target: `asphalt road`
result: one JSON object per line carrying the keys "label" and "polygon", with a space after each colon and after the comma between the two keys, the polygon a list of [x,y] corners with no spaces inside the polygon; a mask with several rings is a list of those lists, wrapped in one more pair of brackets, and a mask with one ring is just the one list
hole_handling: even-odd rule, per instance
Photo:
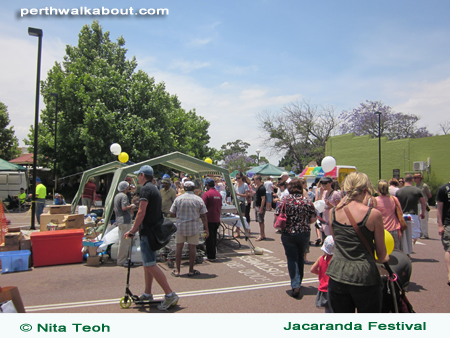
{"label": "asphalt road", "polygon": [[[264,249],[264,255],[253,255],[244,239],[240,239],[241,247],[234,241],[223,241],[218,247],[218,260],[214,262],[204,262],[195,266],[202,274],[188,278],[188,262],[184,259],[180,278],[176,278],[170,275],[171,270],[166,263],[157,263],[166,275],[172,288],[180,297],[178,305],[169,312],[193,313],[323,313],[323,309],[317,309],[314,304],[318,283],[317,277],[309,272],[312,263],[305,266],[305,272],[300,299],[289,297],[291,292],[284,251],[280,241],[280,237],[272,226],[274,213],[269,211],[266,215],[266,226],[267,240],[259,242],[254,241],[258,233],[258,224],[251,222],[253,244]],[[127,269],[117,266],[111,261],[97,267],[86,266],[85,263],[35,268],[30,271],[2,274],[0,280],[0,286],[18,286],[27,313],[123,313],[158,312],[155,305],[149,306],[132,306],[128,309],[122,309],[118,302],[125,292]],[[430,239],[417,241],[412,255],[413,271],[408,296],[416,312],[443,313],[450,312],[450,305],[448,301],[450,294],[442,244],[438,235],[434,209],[430,214]],[[143,267],[131,267],[130,288],[134,294],[141,294],[143,290]],[[28,224],[30,219],[18,214],[8,214],[7,218],[12,221],[11,226]],[[307,258],[311,262],[321,255],[321,248],[312,246]],[[162,289],[156,283],[153,292],[157,297],[162,297]],[[312,240],[317,239],[313,233]]]}

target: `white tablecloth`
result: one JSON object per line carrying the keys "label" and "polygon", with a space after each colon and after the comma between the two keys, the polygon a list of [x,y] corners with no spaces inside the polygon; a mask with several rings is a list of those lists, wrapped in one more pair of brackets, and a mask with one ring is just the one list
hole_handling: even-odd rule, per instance
{"label": "white tablecloth", "polygon": [[[221,215],[220,221],[228,225],[235,226],[239,228],[243,228],[242,224],[240,220],[240,217],[235,215]],[[245,228],[249,229],[250,228],[245,218],[244,217]]]}

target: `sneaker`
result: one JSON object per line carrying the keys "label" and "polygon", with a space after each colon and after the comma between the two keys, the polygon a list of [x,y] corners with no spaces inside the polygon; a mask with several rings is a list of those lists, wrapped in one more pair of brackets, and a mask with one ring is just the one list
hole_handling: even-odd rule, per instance
{"label": "sneaker", "polygon": [[160,305],[159,305],[156,307],[160,310],[167,310],[172,306],[173,306],[177,305],[179,297],[178,296],[174,291],[171,297],[170,295],[170,297],[166,295]]}
{"label": "sneaker", "polygon": [[151,301],[153,300],[153,296],[151,293],[149,296],[145,296],[143,293],[140,297],[139,295],[139,300],[140,302]]}
{"label": "sneaker", "polygon": [[296,288],[292,290],[292,297],[297,298],[300,294],[300,288]]}

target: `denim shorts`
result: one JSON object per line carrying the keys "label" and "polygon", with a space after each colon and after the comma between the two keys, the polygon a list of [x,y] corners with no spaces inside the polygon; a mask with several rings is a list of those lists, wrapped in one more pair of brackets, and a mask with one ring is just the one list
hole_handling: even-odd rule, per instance
{"label": "denim shorts", "polygon": [[142,262],[144,267],[148,266],[152,266],[156,265],[156,252],[152,250],[151,249],[148,240],[147,236],[140,236],[140,247],[142,259]]}
{"label": "denim shorts", "polygon": [[266,203],[272,203],[273,197],[272,193],[266,193]]}

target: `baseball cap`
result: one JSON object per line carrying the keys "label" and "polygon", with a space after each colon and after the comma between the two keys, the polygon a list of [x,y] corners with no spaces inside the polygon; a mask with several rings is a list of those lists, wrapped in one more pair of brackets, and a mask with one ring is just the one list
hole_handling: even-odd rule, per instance
{"label": "baseball cap", "polygon": [[162,181],[162,183],[169,183],[170,184],[171,183],[170,178],[163,178]]}
{"label": "baseball cap", "polygon": [[212,179],[210,178],[206,180],[205,183],[206,185],[210,187],[214,187],[215,185],[215,181]]}
{"label": "baseball cap", "polygon": [[195,186],[194,182],[186,180],[184,183],[185,188],[186,187]]}
{"label": "baseball cap", "polygon": [[333,255],[334,253],[334,240],[332,236],[330,235],[325,238],[324,243],[321,248],[321,250],[330,255]]}
{"label": "baseball cap", "polygon": [[135,175],[143,173],[141,174],[149,175],[153,176],[154,172],[152,167],[148,165],[143,165],[138,171],[134,172]]}
{"label": "baseball cap", "polygon": [[163,179],[170,178],[170,177],[168,174],[164,174],[162,177]]}
{"label": "baseball cap", "polygon": [[132,182],[132,178],[130,177],[126,177],[125,181],[130,182]]}
{"label": "baseball cap", "polygon": [[413,175],[413,178],[418,178],[423,179],[423,176],[419,173],[417,173]]}
{"label": "baseball cap", "polygon": [[61,195],[59,193],[55,193],[55,197],[59,197]]}
{"label": "baseball cap", "polygon": [[271,175],[271,176],[268,177],[272,179],[275,177]]}
{"label": "baseball cap", "polygon": [[42,180],[38,177],[35,179],[37,180],[35,181],[40,183],[41,181]]}

